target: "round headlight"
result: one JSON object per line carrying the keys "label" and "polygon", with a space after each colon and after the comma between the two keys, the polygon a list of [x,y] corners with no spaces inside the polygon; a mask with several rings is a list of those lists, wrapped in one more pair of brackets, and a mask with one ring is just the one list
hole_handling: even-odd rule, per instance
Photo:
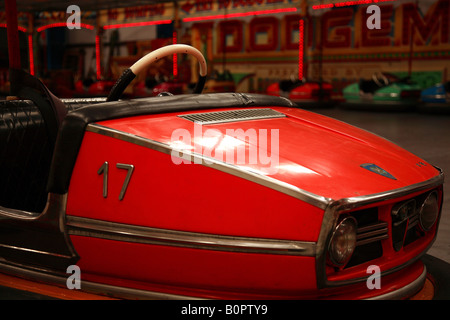
{"label": "round headlight", "polygon": [[419,218],[420,224],[423,230],[426,231],[430,230],[435,223],[437,219],[439,212],[438,195],[436,191],[429,194],[423,203],[420,209],[419,214]]}
{"label": "round headlight", "polygon": [[352,217],[347,217],[340,222],[335,229],[330,241],[329,247],[328,251],[330,260],[334,265],[338,266],[342,266],[346,264],[350,259],[356,246],[356,232],[357,226],[356,219]]}

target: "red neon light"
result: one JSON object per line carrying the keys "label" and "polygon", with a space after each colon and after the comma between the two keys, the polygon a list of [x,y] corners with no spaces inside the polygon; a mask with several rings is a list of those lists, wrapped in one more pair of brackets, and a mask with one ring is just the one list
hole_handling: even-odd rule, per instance
{"label": "red neon light", "polygon": [[298,79],[301,80],[303,79],[303,67],[304,47],[304,21],[305,20],[301,19],[299,21],[299,53],[298,72]]}
{"label": "red neon light", "polygon": [[[177,53],[173,54],[173,75],[175,79],[177,78],[178,74],[177,57]],[[177,44],[177,33],[175,30],[173,33],[173,44]]]}
{"label": "red neon light", "polygon": [[101,71],[100,54],[100,36],[98,35],[97,34],[95,39],[96,57],[96,72],[97,80],[100,80],[101,78]]}
{"label": "red neon light", "polygon": [[329,4],[313,5],[312,8],[315,9],[323,9],[330,8],[334,7],[334,4],[331,3]]}
{"label": "red neon light", "polygon": [[28,40],[29,58],[29,62],[30,74],[33,75],[35,74],[34,55],[33,48],[33,37],[32,35],[28,35]]}
{"label": "red neon light", "polygon": [[[27,32],[27,29],[23,27],[19,26],[18,25],[18,30],[22,32]],[[7,28],[7,24],[6,23],[2,23],[1,25],[0,23],[0,27]]]}
{"label": "red neon light", "polygon": [[265,10],[248,12],[238,13],[225,14],[210,16],[193,17],[189,18],[183,18],[183,22],[190,22],[197,21],[210,20],[219,19],[232,18],[249,16],[256,15],[271,14],[287,12],[296,12],[298,8],[283,8],[281,9],[277,9]]}
{"label": "red neon light", "polygon": [[172,20],[159,20],[157,21],[149,21],[130,23],[119,24],[109,25],[103,26],[103,29],[112,29],[130,27],[142,26],[157,25],[164,24],[168,24],[172,23]]}
{"label": "red neon light", "polygon": [[[68,23],[64,22],[59,22],[61,23],[54,23],[37,28],[37,32],[40,32],[50,28],[61,27],[66,27]],[[95,27],[92,25],[87,24],[83,23],[80,23],[80,27],[83,28],[87,29],[94,30]]]}
{"label": "red neon light", "polygon": [[314,5],[311,7],[315,10],[319,9],[323,9],[337,7],[341,7],[357,5],[375,3],[382,2],[397,1],[395,0],[358,0],[356,1],[348,1],[336,3],[323,4],[319,5]]}

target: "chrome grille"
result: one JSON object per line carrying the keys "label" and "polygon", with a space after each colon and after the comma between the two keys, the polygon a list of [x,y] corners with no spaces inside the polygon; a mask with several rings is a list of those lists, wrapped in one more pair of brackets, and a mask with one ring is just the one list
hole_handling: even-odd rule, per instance
{"label": "chrome grille", "polygon": [[389,227],[388,223],[379,220],[379,216],[378,207],[360,210],[350,213],[357,220],[356,245],[354,252],[351,259],[345,267],[346,268],[352,267],[375,259],[381,257],[383,253],[381,242],[389,237],[388,229]]}
{"label": "chrome grille", "polygon": [[389,237],[388,232],[388,223],[379,221],[375,223],[360,227],[358,227],[357,232],[357,237],[356,246],[360,246],[374,242],[386,239]]}
{"label": "chrome grille", "polygon": [[247,109],[241,110],[223,111],[203,113],[199,113],[184,115],[179,115],[179,117],[190,121],[204,125],[230,122],[251,120],[262,119],[266,119],[286,117],[286,115],[272,109],[265,108],[263,109]]}

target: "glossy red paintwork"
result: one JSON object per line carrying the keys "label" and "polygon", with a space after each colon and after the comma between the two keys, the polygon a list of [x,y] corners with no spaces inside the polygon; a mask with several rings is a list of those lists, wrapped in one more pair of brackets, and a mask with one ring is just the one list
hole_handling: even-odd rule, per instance
{"label": "glossy red paintwork", "polygon": [[368,289],[365,282],[341,287],[317,290],[315,280],[314,257],[300,257],[251,254],[241,254],[190,249],[125,243],[77,236],[72,236],[71,240],[82,256],[77,265],[83,270],[83,280],[88,281],[157,292],[214,299],[311,299],[319,298],[334,299],[363,299],[400,289],[418,278],[423,270],[423,265],[420,261],[397,272],[383,277],[381,289],[373,290]]}
{"label": "glossy red paintwork", "polygon": [[[322,225],[324,210],[306,202],[243,178],[203,165],[192,163],[175,164],[172,155],[89,131],[85,135],[72,176],[68,194],[67,215],[148,227],[222,235],[317,242]],[[199,126],[174,114],[165,114],[135,117],[101,122],[100,125],[170,146],[184,147],[188,150],[206,154],[219,160],[324,197],[338,199],[374,194],[401,188],[425,181],[440,174],[436,169],[419,158],[386,140],[338,121],[298,109],[274,107],[277,111],[287,114],[286,118],[245,121]],[[231,252],[123,242],[71,235],[71,240],[80,258],[78,264],[83,271],[84,280],[153,291],[209,298],[237,299],[334,297],[359,298],[373,296],[396,290],[416,279],[424,269],[421,261],[384,278],[383,290],[371,293],[363,283],[342,287],[317,290],[316,257]],[[433,229],[427,236],[398,253],[393,252],[389,239],[384,240],[383,248],[387,253],[375,262],[385,271],[404,264],[425,250],[437,231]],[[276,156],[277,161],[266,164],[260,159],[255,163],[238,164],[236,159],[227,159],[217,150],[235,150],[236,146],[244,144],[247,157],[255,145]],[[325,269],[328,282],[366,277],[366,264],[337,272],[330,268]],[[116,167],[116,163],[133,164],[135,169],[123,200],[117,199],[127,171]],[[267,149],[258,141],[242,137],[230,137],[230,130],[262,134],[269,131]],[[390,209],[395,201],[405,200],[413,195],[373,204],[380,207],[380,217],[390,222]],[[109,164],[108,197],[102,197],[103,177],[96,172],[106,160]],[[397,180],[390,179],[359,167],[365,163],[374,163],[391,173]],[[180,132],[192,139],[180,141]],[[269,140],[279,134],[279,140]]]}
{"label": "glossy red paintwork", "polygon": [[[386,140],[367,132],[339,121],[300,109],[272,108],[288,115],[288,118],[274,119],[267,119],[260,121],[245,121],[203,126],[201,137],[207,129],[218,129],[223,135],[227,129],[232,130],[242,129],[245,133],[253,128],[258,134],[260,129],[279,131],[279,162],[276,166],[276,173],[269,176],[315,194],[329,198],[338,199],[372,194],[400,188],[427,180],[440,174],[431,164],[419,165],[423,160]],[[167,144],[173,144],[172,135],[177,129],[187,130],[192,138],[195,139],[194,124],[173,114],[129,118],[102,122],[102,125]],[[397,180],[390,179],[362,168],[359,166],[366,163],[373,163],[384,169],[394,176]],[[267,171],[269,166],[259,163],[244,165],[258,172]],[[223,141],[223,137],[219,137],[216,141]],[[249,150],[249,142],[245,147]],[[268,138],[269,150],[271,145]]]}
{"label": "glossy red paintwork", "polygon": [[206,298],[238,298],[242,299],[275,297],[282,298],[305,296],[314,292],[316,285],[314,268],[315,264],[313,257],[302,257],[255,254],[236,253],[163,246],[127,243],[83,237],[74,236],[70,238],[82,257],[78,263],[83,273],[84,280],[132,287],[141,289],[193,296],[201,295]]}
{"label": "glossy red paintwork", "polygon": [[[228,235],[313,241],[317,240],[323,214],[322,210],[295,198],[223,172],[197,164],[173,164],[170,155],[90,132],[86,132],[70,184],[67,208],[67,214],[115,222],[177,230]],[[132,164],[136,167],[123,200],[119,202],[118,197],[128,171],[115,168],[116,163]],[[108,198],[102,198],[103,178],[96,172],[106,160],[110,163],[108,189]],[[282,217],[280,211],[280,203],[283,208]]]}
{"label": "glossy red paintwork", "polygon": [[[122,223],[167,229],[227,235],[310,241],[317,241],[324,211],[300,200],[241,178],[197,164],[174,164],[170,155],[87,131],[73,173],[68,196],[67,215],[78,216]],[[81,259],[78,263],[86,280],[146,289],[179,294],[202,294],[208,297],[237,297],[295,297],[314,291],[316,283],[314,258],[260,254],[235,253],[161,246],[124,243],[72,235],[71,239]],[[123,201],[119,201],[118,196],[127,171],[115,168],[114,163],[129,163],[136,167]],[[96,172],[105,161],[110,162],[108,198],[102,198],[103,178]],[[103,269],[102,276],[96,274]],[[260,269],[253,266],[265,266]]]}

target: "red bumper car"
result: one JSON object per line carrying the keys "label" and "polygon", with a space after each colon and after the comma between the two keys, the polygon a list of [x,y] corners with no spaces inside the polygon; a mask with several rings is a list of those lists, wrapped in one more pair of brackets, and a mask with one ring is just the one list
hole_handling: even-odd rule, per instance
{"label": "red bumper car", "polygon": [[75,90],[72,94],[75,98],[80,97],[105,97],[111,90],[115,83],[114,81],[106,80],[100,80],[96,81],[89,79],[84,80],[80,80],[75,83]]}
{"label": "red bumper car", "polygon": [[[433,243],[437,231],[443,196],[443,174],[440,169],[384,139],[352,126],[299,108],[286,98],[254,94],[221,93],[163,96],[129,100],[118,98],[132,79],[154,59],[175,53],[193,54],[199,60],[201,76],[195,93],[201,92],[206,76],[206,62],[198,51],[188,46],[174,45],[154,51],[127,70],[114,87],[106,102],[87,100],[61,103],[44,90],[43,95],[33,100],[3,101],[0,105],[2,123],[17,123],[0,127],[1,148],[0,272],[65,286],[75,264],[81,272],[81,290],[125,298],[304,299],[371,299],[408,298],[423,287],[427,272],[420,258]],[[19,90],[18,96],[26,97],[28,92]]]}
{"label": "red bumper car", "polygon": [[267,95],[279,96],[287,98],[297,104],[301,108],[326,108],[335,106],[337,102],[332,99],[332,85],[326,82],[316,82],[296,79],[294,80],[283,80],[269,85],[266,91]]}

